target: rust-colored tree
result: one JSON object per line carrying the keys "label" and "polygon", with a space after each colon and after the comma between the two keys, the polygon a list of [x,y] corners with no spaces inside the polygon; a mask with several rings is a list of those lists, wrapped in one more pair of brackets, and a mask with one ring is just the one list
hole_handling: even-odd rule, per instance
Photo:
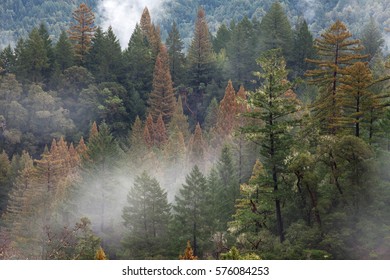
{"label": "rust-colored tree", "polygon": [[185,251],[184,250],[184,255],[180,255],[179,258],[181,260],[196,260],[198,259],[196,255],[195,257],[193,254],[193,250],[191,246],[191,243],[188,239],[187,244]]}
{"label": "rust-colored tree", "polygon": [[344,24],[338,20],[319,38],[315,40],[315,46],[319,59],[307,59],[308,62],[315,64],[317,68],[312,70],[308,70],[305,75],[311,78],[309,82],[320,87],[320,95],[314,103],[313,108],[317,122],[323,127],[322,130],[326,133],[335,134],[342,125],[341,119],[342,113],[342,107],[339,101],[341,83],[340,78],[342,75],[341,70],[366,56],[358,53],[364,49],[359,40],[351,39],[352,35]]}
{"label": "rust-colored tree", "polygon": [[204,166],[204,161],[207,149],[206,144],[206,143],[203,138],[202,131],[199,122],[196,126],[194,133],[191,138],[189,142],[188,149],[188,158],[190,165],[193,165]]}
{"label": "rust-colored tree", "polygon": [[230,79],[226,88],[224,98],[221,100],[218,112],[217,119],[216,127],[217,133],[220,137],[224,138],[231,134],[235,125],[236,119],[237,104],[236,99],[236,94],[231,81]]}
{"label": "rust-colored tree", "polygon": [[79,65],[84,65],[86,56],[91,48],[91,41],[95,31],[94,21],[95,17],[94,13],[92,12],[92,8],[84,3],[82,3],[72,14],[74,22],[71,25],[68,31],[69,35],[69,39],[73,42],[74,46],[75,55],[77,59]]}
{"label": "rust-colored tree", "polygon": [[154,142],[156,147],[160,148],[164,147],[167,141],[167,134],[165,124],[163,120],[162,114],[160,114],[155,125],[155,133]]}
{"label": "rust-colored tree", "polygon": [[168,123],[172,117],[175,109],[175,100],[169,66],[169,62],[167,50],[165,46],[161,46],[160,51],[157,57],[153,77],[153,89],[149,97],[149,101],[148,101],[150,108],[150,113],[155,121],[161,113],[165,123]]}
{"label": "rust-colored tree", "polygon": [[152,22],[151,17],[149,11],[147,7],[145,7],[141,16],[140,23],[140,27],[144,36],[146,37],[152,49],[153,53],[153,57],[156,58],[156,57],[159,52],[161,44],[160,28],[155,26]]}

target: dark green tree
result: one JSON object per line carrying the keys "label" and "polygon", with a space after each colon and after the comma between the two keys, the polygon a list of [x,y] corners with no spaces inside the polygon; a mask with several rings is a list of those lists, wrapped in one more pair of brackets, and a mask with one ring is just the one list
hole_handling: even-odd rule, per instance
{"label": "dark green tree", "polygon": [[290,23],[284,10],[280,3],[277,1],[272,4],[269,10],[266,14],[262,19],[260,25],[260,31],[262,43],[262,49],[263,51],[272,49],[281,48],[283,55],[288,63],[290,65],[293,46],[293,34]]}
{"label": "dark green tree", "polygon": [[286,63],[283,57],[280,49],[266,51],[257,61],[262,71],[256,74],[263,81],[262,86],[255,91],[248,93],[248,101],[251,107],[256,109],[243,115],[263,121],[264,126],[255,125],[243,126],[243,132],[252,140],[261,145],[261,154],[264,159],[264,164],[267,175],[264,179],[264,185],[272,187],[275,206],[276,220],[276,232],[281,242],[285,239],[282,215],[282,196],[281,196],[283,185],[282,175],[285,170],[284,160],[289,151],[292,139],[291,135],[289,132],[294,120],[288,117],[299,109],[296,99],[289,96],[286,93],[291,86],[287,79]]}
{"label": "dark green tree", "polygon": [[180,234],[176,237],[179,244],[180,245],[184,243],[188,240],[192,241],[193,248],[195,256],[202,256],[203,252],[207,249],[206,244],[210,236],[207,231],[208,225],[208,221],[206,199],[207,180],[198,167],[195,165],[190,173],[186,176],[186,180],[175,199],[175,203],[173,207],[175,223],[176,226],[175,231]]}
{"label": "dark green tree", "polygon": [[175,87],[179,86],[184,82],[185,64],[185,56],[183,52],[184,44],[180,36],[179,31],[175,22],[173,22],[171,31],[170,31],[166,40],[166,45],[168,49],[169,61],[170,71],[172,79],[173,85]]}
{"label": "dark green tree", "polygon": [[62,73],[68,68],[74,65],[75,57],[74,58],[74,53],[72,45],[65,31],[62,31],[57,43],[55,46],[54,50],[55,62],[57,66]]}
{"label": "dark green tree", "polygon": [[144,171],[141,175],[137,176],[132,187],[127,196],[127,204],[123,209],[122,217],[127,231],[122,242],[124,251],[123,256],[133,259],[160,259],[166,254],[168,239],[168,228],[170,220],[170,206],[167,199],[167,192],[163,190],[157,180],[151,177]]}

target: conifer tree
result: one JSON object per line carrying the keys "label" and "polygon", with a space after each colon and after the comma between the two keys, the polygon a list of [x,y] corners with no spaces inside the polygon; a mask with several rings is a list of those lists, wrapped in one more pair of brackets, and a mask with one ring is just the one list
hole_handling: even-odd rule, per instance
{"label": "conifer tree", "polygon": [[150,139],[150,140],[152,144],[153,145],[155,137],[155,123],[154,123],[152,115],[149,113],[146,120],[145,126],[145,130],[147,129]]}
{"label": "conifer tree", "polygon": [[341,105],[339,101],[339,93],[341,70],[347,66],[365,57],[365,56],[359,53],[363,48],[358,40],[351,39],[352,35],[341,21],[336,21],[325,33],[321,34],[321,37],[315,40],[315,48],[317,51],[318,59],[308,59],[307,61],[316,65],[318,69],[308,70],[305,75],[311,78],[309,82],[320,86],[320,95],[314,103],[313,108],[318,123],[323,126],[322,130],[331,134],[335,134],[340,125],[341,113]]}
{"label": "conifer tree", "polygon": [[257,73],[258,77],[264,79],[262,86],[254,92],[250,92],[248,101],[253,110],[245,115],[263,122],[264,126],[252,125],[244,126],[243,131],[252,140],[261,145],[261,153],[264,158],[264,163],[268,176],[265,180],[264,184],[273,188],[276,218],[276,231],[281,243],[285,239],[282,216],[282,208],[280,195],[282,184],[281,176],[285,169],[284,159],[289,150],[292,138],[288,131],[290,127],[295,122],[288,117],[299,109],[296,99],[286,96],[286,93],[290,87],[287,77],[286,63],[281,53],[280,49],[266,51],[257,61],[263,72]]}
{"label": "conifer tree", "polygon": [[65,31],[62,31],[62,32],[54,49],[55,62],[59,68],[62,73],[68,68],[72,66],[73,66],[75,58],[74,57],[74,51],[71,43]]}
{"label": "conifer tree", "polygon": [[126,76],[128,88],[132,89],[138,93],[140,98],[144,103],[146,105],[148,98],[148,96],[153,89],[152,85],[153,79],[153,71],[155,64],[155,60],[152,54],[152,50],[148,42],[139,25],[137,23],[134,30],[132,34],[128,44],[128,46],[124,53]]}
{"label": "conifer tree", "polygon": [[202,134],[202,130],[199,123],[196,126],[194,133],[191,138],[188,145],[188,159],[190,164],[193,165],[197,165],[202,166],[204,165],[204,161],[206,157],[206,152],[207,150],[206,143],[203,138]]}
{"label": "conifer tree", "polygon": [[356,63],[341,70],[342,75],[340,89],[341,92],[340,97],[340,102],[344,109],[343,115],[345,116],[343,121],[345,126],[348,127],[352,125],[354,129],[354,134],[357,138],[361,136],[361,123],[369,114],[370,107],[374,104],[373,95],[368,88],[371,84],[373,79],[371,72],[368,67],[368,65],[362,62],[356,62]]}
{"label": "conifer tree", "polygon": [[175,197],[175,204],[173,207],[175,218],[177,225],[177,232],[180,232],[179,240],[192,240],[194,256],[201,256],[205,248],[203,244],[207,241],[208,235],[207,228],[208,220],[207,213],[206,196],[207,180],[199,169],[196,164],[191,171],[186,177],[185,183],[179,191],[179,195]]}
{"label": "conifer tree", "polygon": [[172,28],[168,35],[168,37],[166,40],[166,45],[168,50],[169,60],[170,71],[172,78],[172,83],[175,88],[184,82],[185,62],[185,56],[183,52],[184,44],[181,38],[180,39],[180,34],[175,21],[172,23]]}
{"label": "conifer tree", "polygon": [[256,63],[255,61],[258,55],[258,43],[253,24],[246,16],[237,25],[235,25],[231,32],[231,38],[226,47],[226,53],[229,59],[228,62],[228,72],[231,78],[232,77],[234,82],[239,84],[243,84],[248,87],[252,85],[251,81],[253,78],[252,72],[256,70]]}
{"label": "conifer tree", "polygon": [[141,16],[140,23],[140,27],[144,36],[146,37],[152,50],[153,56],[154,60],[158,54],[160,50],[161,45],[160,28],[155,26],[152,22],[151,17],[149,11],[147,7],[145,7]]}
{"label": "conifer tree", "polygon": [[165,46],[161,46],[160,51],[157,57],[153,77],[153,89],[149,97],[149,101],[148,102],[150,107],[149,109],[152,116],[155,121],[161,114],[165,123],[169,122],[174,112],[175,106],[175,99],[173,91],[172,82],[169,67],[169,63],[167,50]]}
{"label": "conifer tree", "polygon": [[272,49],[281,48],[283,55],[288,63],[291,61],[292,50],[293,42],[293,35],[291,27],[288,19],[279,1],[275,1],[272,5],[269,10],[266,14],[262,19],[260,25],[262,41],[262,48],[264,51]]}
{"label": "conifer tree", "polygon": [[39,29],[35,28],[30,32],[28,39],[22,44],[17,62],[18,64],[18,70],[19,78],[31,81],[35,83],[42,82],[44,77],[44,73],[49,67],[49,60],[47,50],[45,47],[45,42],[39,32]]}
{"label": "conifer tree", "polygon": [[165,124],[161,114],[160,114],[155,125],[154,138],[155,146],[159,148],[160,148],[164,147],[166,143],[168,138],[167,135]]}
{"label": "conifer tree", "polygon": [[216,127],[218,136],[222,138],[222,139],[226,137],[231,134],[235,125],[236,119],[237,102],[236,101],[236,94],[230,79],[225,90],[225,94],[223,99],[221,100],[218,112]]}
{"label": "conifer tree", "polygon": [[376,54],[380,53],[385,41],[384,41],[381,30],[379,28],[377,23],[373,17],[370,17],[370,20],[364,27],[361,34],[361,42],[365,49],[363,50],[364,54],[367,54],[370,61],[374,58]]}
{"label": "conifer tree", "polygon": [[191,84],[195,87],[199,86],[202,83],[206,84],[210,82],[211,78],[214,60],[214,56],[207,23],[206,21],[205,12],[201,7],[198,11],[194,34],[194,37],[191,43],[188,53],[188,60],[192,77],[191,79]]}
{"label": "conifer tree", "polygon": [[189,130],[188,117],[184,114],[183,109],[182,99],[180,95],[179,96],[177,102],[175,103],[175,107],[174,112],[170,121],[168,124],[169,132],[171,132],[177,128],[183,135],[186,142],[189,140],[190,134]]}
{"label": "conifer tree", "polygon": [[187,244],[185,251],[184,250],[184,255],[180,255],[179,258],[181,260],[196,260],[198,259],[196,255],[195,257],[193,254],[193,250],[191,246],[191,243],[188,239]]}
{"label": "conifer tree", "polygon": [[144,171],[140,176],[137,176],[134,183],[127,196],[127,204],[123,209],[122,217],[124,221],[124,224],[128,231],[123,240],[124,256],[134,259],[142,259],[159,258],[165,251],[168,238],[168,226],[170,219],[170,206],[167,199],[167,193],[161,188],[159,183],[155,178],[151,177]]}
{"label": "conifer tree", "polygon": [[309,69],[310,65],[306,59],[313,59],[315,55],[315,50],[313,44],[314,42],[313,37],[308,28],[308,26],[305,20],[300,20],[297,25],[294,36],[293,51],[292,56],[291,56],[293,64],[292,66],[297,76],[302,76],[305,72],[305,71]]}
{"label": "conifer tree", "polygon": [[198,11],[193,40],[190,45],[187,58],[188,58],[189,72],[190,74],[189,83],[195,92],[190,97],[191,110],[194,116],[197,121],[201,120],[201,115],[198,111],[203,102],[203,97],[205,86],[211,82],[215,66],[215,56],[212,48],[212,44],[210,40],[210,36],[204,10],[201,7]]}
{"label": "conifer tree", "polygon": [[77,9],[73,11],[72,15],[74,21],[70,27],[69,31],[69,39],[73,42],[74,46],[74,50],[77,61],[79,65],[84,65],[86,61],[86,57],[91,47],[91,43],[95,28],[94,24],[95,16],[91,8],[86,3],[82,3]]}

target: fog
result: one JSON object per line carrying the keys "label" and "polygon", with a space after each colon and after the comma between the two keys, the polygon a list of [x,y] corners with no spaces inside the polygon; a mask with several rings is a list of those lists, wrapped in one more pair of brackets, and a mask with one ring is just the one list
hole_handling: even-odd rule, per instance
{"label": "fog", "polygon": [[141,16],[144,8],[148,7],[149,10],[153,19],[156,19],[158,15],[158,10],[164,0],[101,0],[100,4],[99,4],[97,9],[99,15],[101,19],[101,26],[105,31],[110,25],[113,29],[113,30],[118,38],[123,49],[127,47],[128,42],[131,35],[137,22],[139,22]]}

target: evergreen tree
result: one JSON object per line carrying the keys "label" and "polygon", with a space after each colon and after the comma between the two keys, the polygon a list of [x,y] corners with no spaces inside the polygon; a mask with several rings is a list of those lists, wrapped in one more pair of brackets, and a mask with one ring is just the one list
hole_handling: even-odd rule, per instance
{"label": "evergreen tree", "polygon": [[344,122],[346,127],[353,126],[354,134],[357,138],[361,136],[361,123],[369,113],[370,108],[374,101],[373,99],[373,95],[368,88],[372,82],[372,74],[368,67],[368,65],[362,62],[356,62],[356,63],[343,69],[340,88],[341,94],[340,101],[344,109],[343,115],[345,115]]}
{"label": "evergreen tree", "polygon": [[159,148],[160,148],[164,147],[168,139],[165,125],[164,121],[161,114],[160,114],[154,126],[155,128],[154,134],[154,138],[155,146]]}
{"label": "evergreen tree", "polygon": [[72,45],[65,31],[62,31],[57,43],[54,48],[55,62],[63,74],[64,70],[74,65],[74,53]]}
{"label": "evergreen tree", "polygon": [[100,27],[95,30],[95,32],[91,42],[91,48],[86,58],[86,66],[90,72],[94,75],[96,82],[115,82],[118,80],[118,76],[122,74],[122,53],[120,45],[118,40],[113,32],[111,27],[104,33]]}
{"label": "evergreen tree", "polygon": [[193,165],[197,165],[202,166],[204,165],[204,161],[206,157],[206,152],[207,150],[206,143],[203,138],[202,134],[202,130],[199,124],[199,122],[196,126],[194,133],[191,138],[188,145],[188,159],[190,164]]}
{"label": "evergreen tree", "polygon": [[14,51],[11,46],[12,45],[9,45],[3,49],[0,53],[0,68],[2,69],[0,72],[1,76],[2,75],[9,73],[15,73],[16,61],[16,59]]}
{"label": "evergreen tree", "polygon": [[218,29],[215,37],[213,41],[213,48],[215,53],[220,53],[221,50],[226,48],[231,39],[231,32],[225,24],[223,23]]}
{"label": "evergreen tree", "polygon": [[218,112],[217,119],[216,127],[217,133],[217,137],[221,137],[221,141],[232,133],[236,122],[236,111],[237,109],[236,94],[231,81],[230,79],[226,88],[224,98],[221,100]]}
{"label": "evergreen tree", "polygon": [[212,48],[212,44],[210,40],[210,36],[204,10],[201,7],[198,11],[197,20],[195,26],[194,36],[188,51],[188,63],[190,76],[189,81],[190,86],[193,88],[193,93],[190,97],[191,110],[195,120],[200,121],[202,118],[202,112],[198,112],[203,102],[204,89],[207,84],[211,82],[215,66],[215,56]]}
{"label": "evergreen tree", "polygon": [[226,227],[228,223],[232,218],[234,211],[236,200],[239,196],[239,179],[237,175],[237,168],[234,162],[230,147],[226,145],[222,149],[220,157],[217,162],[216,166],[218,173],[221,187],[219,191],[220,207],[219,218],[222,224]]}
{"label": "evergreen tree", "polygon": [[278,1],[275,1],[261,21],[260,26],[262,41],[262,47],[263,51],[272,49],[281,48],[284,57],[289,65],[291,60],[293,41],[293,33],[288,19],[281,5]]}
{"label": "evergreen tree", "polygon": [[20,53],[18,55],[18,68],[17,72],[18,74],[18,78],[36,83],[42,82],[44,78],[44,72],[48,70],[49,66],[49,60],[47,50],[45,47],[45,43],[46,43],[40,34],[39,29],[35,28],[30,32],[28,39],[21,45]]}
{"label": "evergreen tree", "polygon": [[134,184],[127,196],[127,204],[123,209],[123,215],[124,224],[128,231],[123,240],[124,254],[127,258],[138,259],[158,259],[164,256],[168,239],[168,226],[170,219],[170,206],[167,199],[167,193],[160,186],[157,180],[151,177],[145,171],[141,175],[136,177]]}
{"label": "evergreen tree", "polygon": [[381,31],[373,17],[371,17],[370,20],[364,27],[361,34],[361,42],[362,44],[365,48],[363,52],[363,53],[368,55],[368,59],[371,60],[375,57],[376,54],[380,53],[385,41],[384,40]]}
{"label": "evergreen tree", "polygon": [[168,125],[169,131],[171,132],[177,129],[182,133],[184,138],[186,142],[189,140],[190,134],[189,130],[188,117],[184,114],[183,109],[182,99],[180,95],[179,96],[177,101],[175,104],[175,108],[171,119]]}
{"label": "evergreen tree", "polygon": [[263,72],[257,73],[258,77],[263,79],[263,85],[254,92],[248,93],[249,97],[248,101],[250,105],[254,110],[244,115],[260,120],[265,124],[263,126],[253,125],[248,125],[243,128],[243,132],[247,133],[248,137],[261,145],[261,153],[264,158],[264,164],[268,175],[263,184],[273,188],[277,228],[276,231],[282,243],[285,239],[282,216],[281,193],[283,184],[282,175],[285,169],[284,160],[292,140],[289,131],[289,127],[293,122],[288,117],[298,109],[296,99],[287,96],[286,93],[290,87],[290,83],[286,80],[287,76],[286,64],[280,49],[266,51],[257,61]]}
{"label": "evergreen tree", "polygon": [[168,123],[172,117],[175,107],[175,99],[173,91],[172,82],[169,67],[169,62],[167,50],[165,46],[160,47],[160,52],[157,57],[153,77],[153,89],[150,94],[148,102],[150,106],[149,110],[154,120],[157,120],[158,116],[162,115],[164,122]]}
{"label": "evergreen tree", "polygon": [[209,236],[207,230],[206,232],[208,221],[207,213],[205,210],[207,209],[205,194],[208,182],[196,164],[191,171],[186,177],[185,183],[179,191],[179,195],[175,197],[175,205],[173,206],[174,214],[174,218],[177,224],[177,231],[181,234],[177,237],[181,244],[185,242],[185,240],[192,240],[194,256],[202,256],[203,252],[207,247],[205,245]]}
{"label": "evergreen tree", "polygon": [[86,57],[91,47],[91,43],[95,28],[94,24],[95,16],[90,7],[83,2],[78,8],[74,10],[72,14],[73,18],[73,22],[69,30],[69,39],[73,42],[74,46],[74,50],[78,65],[83,66],[86,61]]}
{"label": "evergreen tree", "polygon": [[145,7],[141,16],[140,23],[140,27],[144,36],[145,36],[152,50],[153,59],[155,59],[157,56],[160,50],[161,44],[160,29],[153,24],[151,18],[149,11],[147,7]]}
{"label": "evergreen tree", "polygon": [[295,76],[301,76],[308,70],[310,66],[306,59],[313,59],[315,55],[315,50],[313,44],[314,42],[313,37],[308,28],[308,26],[305,20],[300,20],[297,25],[294,36],[293,52],[291,57],[292,59],[292,66],[295,72]]}
{"label": "evergreen tree", "polygon": [[169,61],[170,71],[172,78],[172,83],[175,88],[184,82],[185,62],[185,56],[183,52],[184,44],[180,36],[179,29],[178,31],[177,26],[175,20],[172,25],[172,28],[168,35],[168,37],[166,40],[166,45],[168,49]]}
{"label": "evergreen tree", "polygon": [[152,54],[152,49],[148,42],[145,38],[139,25],[136,25],[133,33],[129,41],[128,46],[124,53],[125,65],[125,69],[127,73],[126,78],[127,88],[132,89],[138,93],[140,97],[143,101],[145,105],[149,94],[152,90],[153,74],[153,68],[155,64]]}
{"label": "evergreen tree", "polygon": [[350,39],[352,35],[341,21],[336,21],[325,33],[321,34],[321,38],[315,39],[315,48],[317,51],[318,59],[308,59],[307,61],[316,65],[317,69],[307,71],[306,76],[311,77],[310,83],[320,86],[320,95],[314,103],[313,106],[318,123],[323,126],[322,130],[331,134],[335,134],[340,125],[341,109],[341,105],[338,101],[339,97],[340,77],[341,75],[340,70],[360,59],[365,57],[359,53],[363,48],[360,44],[359,40]]}
{"label": "evergreen tree", "polygon": [[251,87],[253,78],[252,72],[255,71],[256,67],[255,59],[257,58],[258,54],[258,47],[256,47],[258,44],[255,34],[254,26],[247,17],[243,17],[245,18],[237,24],[232,30],[231,34],[231,38],[229,42],[226,46],[226,53],[228,57],[228,70],[229,76],[233,79],[235,83],[239,84],[243,84],[247,87]]}

